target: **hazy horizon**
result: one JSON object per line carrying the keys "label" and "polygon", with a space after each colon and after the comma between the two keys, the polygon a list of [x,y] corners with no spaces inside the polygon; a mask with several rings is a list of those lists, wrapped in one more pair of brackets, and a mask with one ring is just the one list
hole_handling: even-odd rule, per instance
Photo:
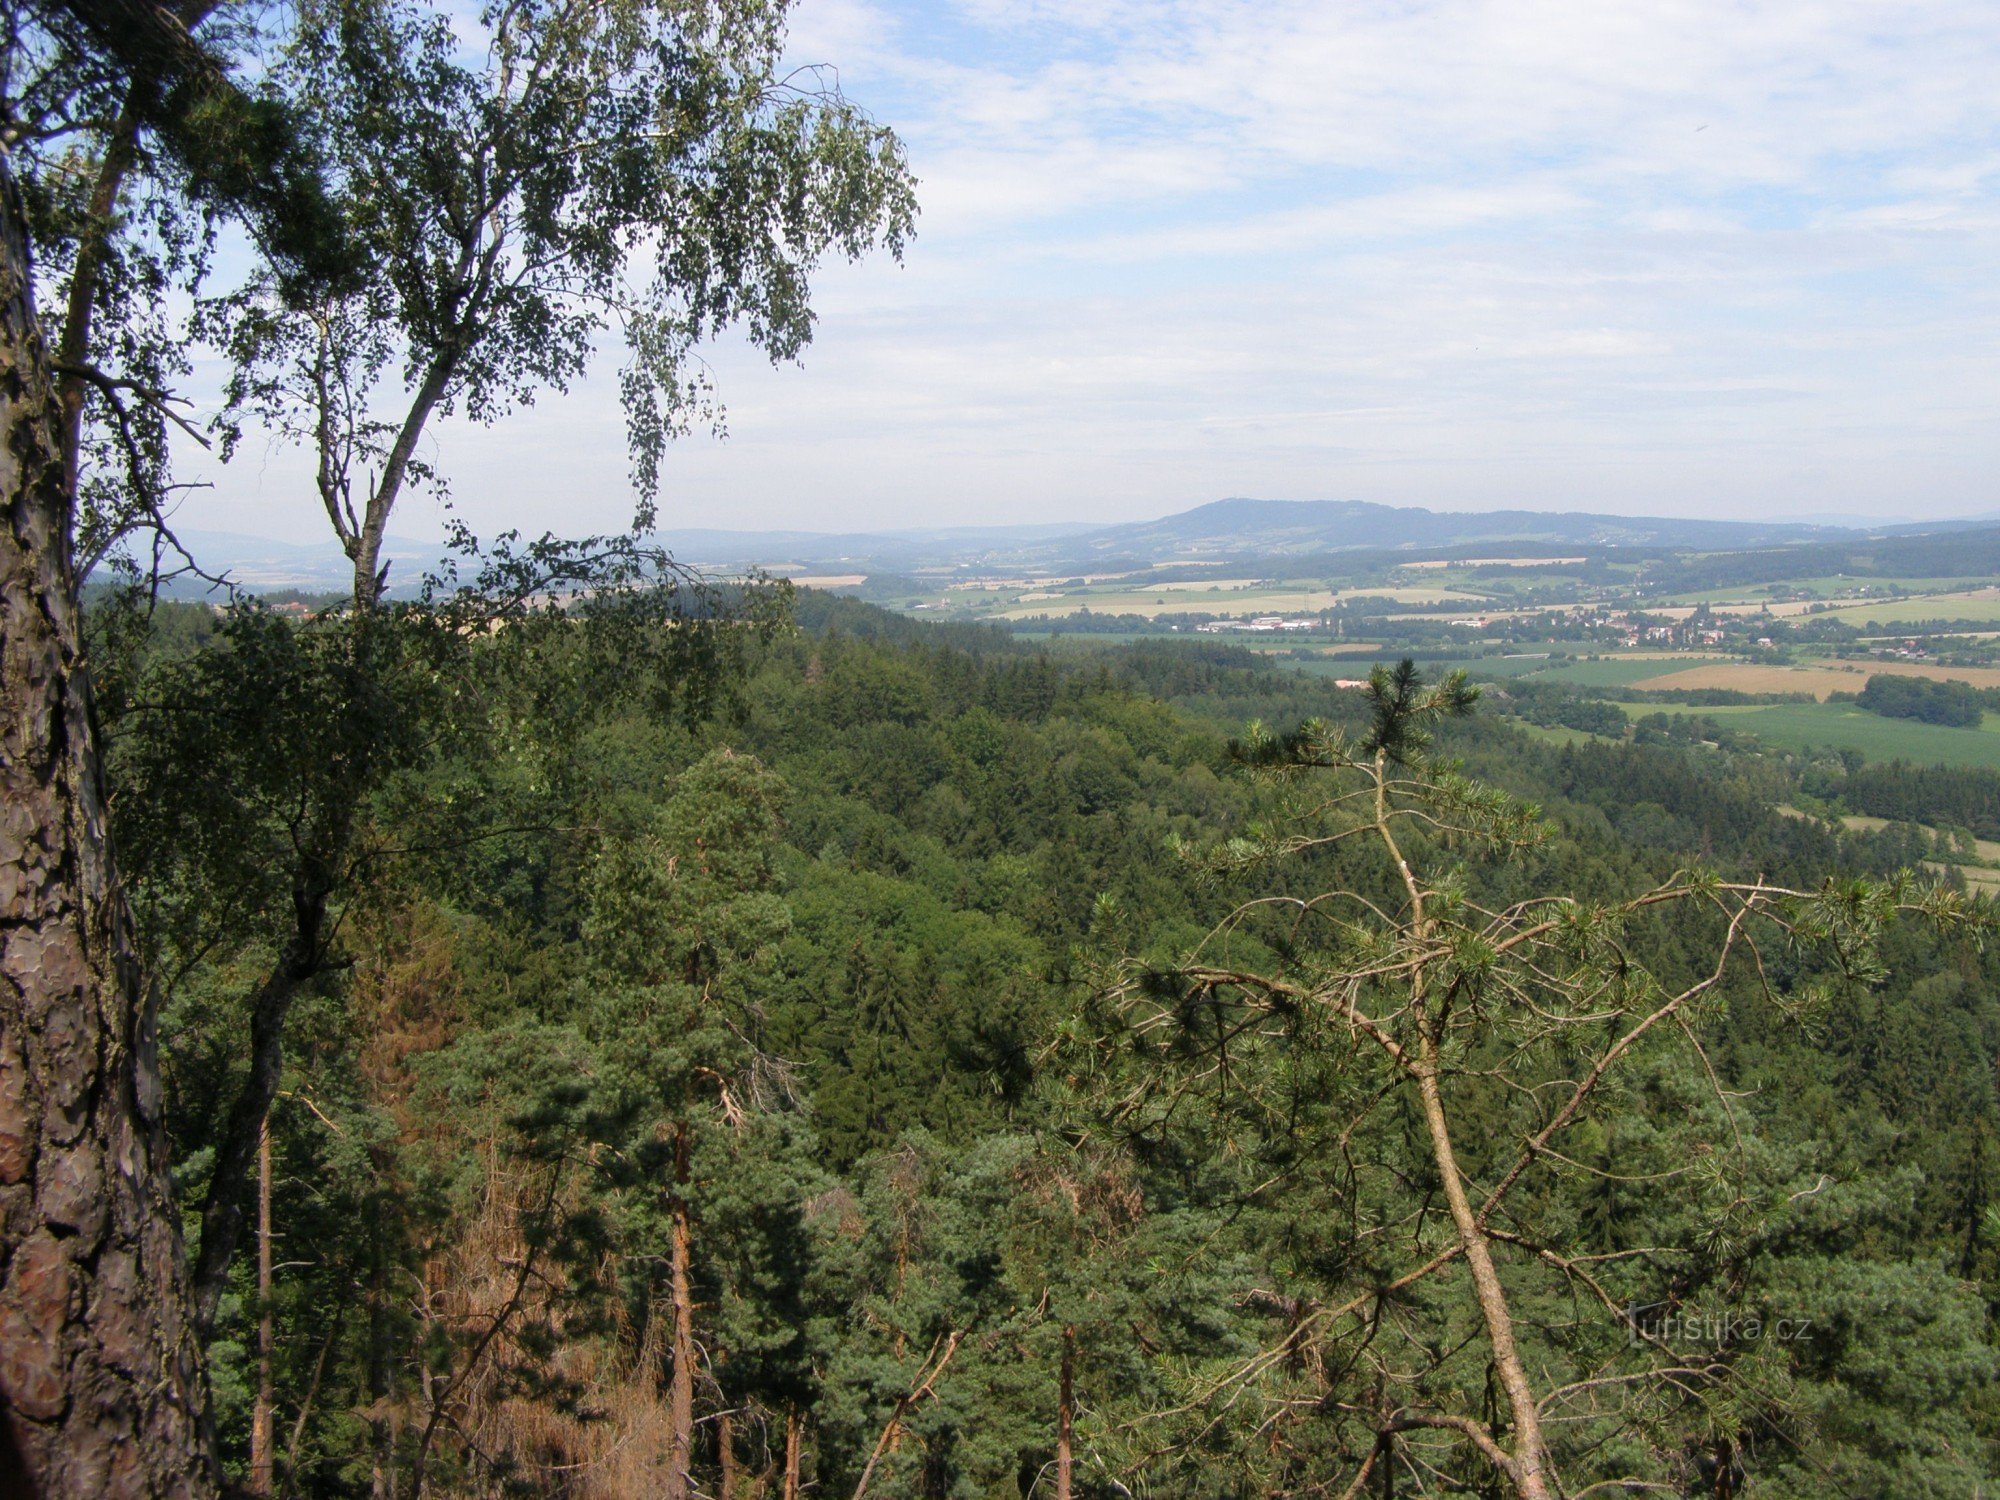
{"label": "hazy horizon", "polygon": [[[664,517],[654,533],[667,536],[697,532],[782,535],[873,535],[886,537],[944,531],[983,532],[1072,530],[1076,533],[1172,517],[1211,504],[1239,501],[1310,504],[1326,502],[1334,497],[1280,497],[1229,495],[1167,511],[1112,520],[1090,519],[1067,521],[956,520],[925,524],[866,526],[820,525],[741,525],[693,520],[680,525]],[[1481,515],[1515,510],[1551,514],[1599,514],[1618,518],[1728,522],[1737,518],[1660,510],[1601,511],[1593,507],[1517,506],[1455,507],[1409,504],[1389,508],[1443,514]],[[2000,527],[2000,513],[1925,516],[1804,513],[1785,521],[1857,529],[1888,526],[1988,522]],[[330,535],[282,535],[269,531],[197,521],[179,528],[189,537],[233,537],[285,546],[321,546],[338,551],[339,543]],[[389,543],[426,546],[443,543],[442,533],[432,534],[398,524],[385,538]],[[557,535],[577,535],[556,527]]]}

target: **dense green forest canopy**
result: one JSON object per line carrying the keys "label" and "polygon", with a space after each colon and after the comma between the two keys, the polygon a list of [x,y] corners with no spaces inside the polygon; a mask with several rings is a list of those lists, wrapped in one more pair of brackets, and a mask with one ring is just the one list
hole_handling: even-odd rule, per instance
{"label": "dense green forest canopy", "polygon": [[[590,619],[471,637],[399,625],[396,715],[413,735],[367,782],[349,880],[329,911],[329,959],[302,988],[271,1122],[270,1215],[278,1265],[261,1297],[252,1256],[235,1262],[209,1344],[223,1442],[240,1463],[258,1393],[258,1322],[268,1314],[281,1469],[291,1494],[440,1493],[630,1494],[673,1453],[676,1400],[688,1404],[687,1463],[705,1486],[947,1496],[1045,1493],[1060,1458],[1077,1494],[1335,1494],[1359,1473],[1412,1493],[1507,1482],[1447,1415],[1513,1440],[1467,1291],[1453,1275],[1385,1290],[1448,1231],[1417,1110],[1332,1032],[1194,979],[1189,957],[1271,975],[1349,964],[1269,907],[1343,888],[1392,907],[1383,864],[1345,841],[1284,855],[1302,785],[1256,772],[1244,726],[1324,720],[1327,734],[1370,735],[1370,700],[1210,641],[1057,651],[804,592],[787,631],[743,634],[699,703]],[[1667,1035],[1646,1037],[1496,1222],[1496,1256],[1566,1486],[1627,1477],[1687,1494],[1975,1495],[1991,1470],[1996,1362],[1985,1284],[1995,1272],[1995,957],[1972,930],[1893,916],[1859,893],[1843,911],[1881,936],[1835,960],[1802,920],[1771,934]],[[241,606],[105,610],[114,805],[161,1018],[181,1192],[197,1206],[240,1072],[249,983],[273,958],[253,856],[314,799],[286,725],[318,672],[316,624]],[[1537,805],[1539,834],[1502,850],[1414,830],[1412,856],[1468,912],[1563,892],[1613,902],[1699,871],[1812,891],[1826,878],[1887,880],[1928,846],[1777,811],[1789,799],[1921,804],[1936,773],[1671,744],[1542,743],[1478,711],[1437,725],[1440,783]],[[1471,1010],[1446,1091],[1468,1182],[1497,1182],[1520,1104],[1568,1073],[1559,1037],[1510,1055],[1500,993]],[[1728,923],[1697,908],[1623,922],[1617,961],[1670,987],[1700,982]],[[1617,1309],[1582,1294],[1539,1254],[1587,1264]],[[224,752],[228,775],[189,776],[197,744]],[[1969,824],[1997,778],[1962,775]],[[449,705],[426,697],[441,660],[458,686]],[[1205,1027],[1238,1037],[1221,1072]]]}
{"label": "dense green forest canopy", "polygon": [[[35,1464],[61,1495],[212,1493],[211,1455],[249,1493],[296,1496],[1034,1497],[1411,1495],[1980,1496],[1996,1475],[1996,991],[1978,840],[2000,831],[2000,774],[1768,743],[1722,714],[1822,710],[1973,737],[1992,690],[1878,672],[1851,705],[1802,691],[1670,683],[1520,645],[1729,646],[1732,666],[1788,668],[1793,650],[1992,656],[1978,584],[1895,600],[1965,626],[1951,642],[1861,639],[1881,597],[1978,568],[1995,538],[1875,537],[1739,555],[1590,546],[1580,560],[1431,558],[1484,591],[1411,586],[1404,552],[1345,561],[1347,597],[1300,621],[1123,611],[1041,646],[997,627],[936,625],[752,575],[719,584],[644,540],[451,536],[452,560],[392,592],[382,547],[401,498],[442,484],[425,441],[440,417],[492,424],[581,375],[614,336],[642,529],[670,439],[717,416],[698,348],[732,327],[778,360],[806,345],[818,266],[905,244],[916,208],[903,146],[820,70],[788,68],[782,4],[511,3],[470,11],[362,0],[247,13],[72,2],[16,15],[0,80],[7,423],[18,470],[4,543],[11,857],[1,1094],[0,1486]],[[170,528],[185,306],[231,368],[216,439],[254,421],[300,446],[350,581],[328,600],[159,602],[181,547]],[[205,282],[220,213],[249,224],[255,263],[228,288]],[[1289,666],[1197,630],[1304,631]],[[1776,615],[1772,583],[1836,581],[1788,603],[1851,619]],[[1740,610],[1662,595],[1746,585]]]}

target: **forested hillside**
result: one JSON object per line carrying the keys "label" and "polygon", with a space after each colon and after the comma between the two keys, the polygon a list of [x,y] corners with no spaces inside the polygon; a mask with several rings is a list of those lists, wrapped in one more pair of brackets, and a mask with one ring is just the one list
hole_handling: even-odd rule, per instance
{"label": "forested hillside", "polygon": [[[1983,503],[1989,443],[1946,326],[1963,234],[1904,234],[1877,210],[1974,149],[1930,48],[1977,57],[1950,28],[1917,28],[1886,92],[1823,16],[1798,33],[1698,13],[1461,19],[1416,8],[795,6],[793,2],[35,0],[0,29],[0,1495],[46,1500],[862,1500],[1981,1497],[2000,1485],[2000,714],[2000,532],[1478,510],[1541,493],[1622,511],[1698,490],[1709,507],[1852,503],[1904,517]],[[1713,174],[1600,146],[1672,137],[1704,157],[1725,144],[1812,210],[1736,224],[1782,254],[1712,255]],[[1237,500],[1135,523],[1139,495],[1296,481],[1308,462],[1330,483],[1452,501],[1435,510]],[[905,255],[918,226],[918,159],[937,182],[938,254],[900,299],[844,268]],[[795,366],[833,310],[856,331],[807,387]],[[752,526],[781,516],[835,531],[704,531],[669,551],[662,522]],[[291,538],[219,558],[216,515]],[[674,445],[723,434],[738,390],[757,430],[748,450]],[[913,135],[843,91],[847,55]],[[927,523],[883,546],[849,530],[899,512]],[[1882,119],[1945,134],[1877,150]]]}
{"label": "forested hillside", "polygon": [[[268,1421],[283,1494],[761,1494],[1226,1496],[1511,1489],[1509,1418],[1417,1107],[1326,997],[1389,938],[1315,936],[1295,913],[1335,889],[1393,915],[1399,887],[1378,851],[1284,833],[1323,794],[1248,723],[1366,733],[1384,698],[1273,671],[1242,651],[1192,643],[1052,655],[977,628],[927,627],[811,593],[762,631],[713,620],[718,650],[668,653],[620,617],[544,618],[476,636],[411,614],[375,621],[370,763],[320,733],[348,625],[159,605],[148,617],[103,610],[114,823],[156,984],[178,1190],[200,1243],[261,997],[296,955],[296,885],[270,875],[331,805],[352,803],[313,962],[298,972],[255,1207],[224,1273],[208,1347],[222,1443],[237,1466]],[[1625,1478],[1688,1494],[1973,1496],[1994,1470],[1995,1096],[2000,958],[1932,898],[1891,886],[1792,900],[1719,979],[1618,1055],[1615,1078],[1536,1149],[1491,1241],[1562,1494]],[[1451,946],[1460,1012],[1439,1045],[1461,1170],[1479,1193],[1506,1179],[1517,1141],[1649,984],[1696,987],[1737,932],[1723,880],[1796,888],[1893,873],[1912,853],[1897,831],[1843,834],[1774,806],[1847,770],[1700,747],[1539,743],[1473,709],[1409,766],[1503,844],[1406,823],[1407,854],[1454,909],[1495,912],[1564,895],[1599,911],[1701,871],[1692,900],[1564,938],[1535,964],[1578,963],[1575,1026],[1540,1028],[1505,956]]]}

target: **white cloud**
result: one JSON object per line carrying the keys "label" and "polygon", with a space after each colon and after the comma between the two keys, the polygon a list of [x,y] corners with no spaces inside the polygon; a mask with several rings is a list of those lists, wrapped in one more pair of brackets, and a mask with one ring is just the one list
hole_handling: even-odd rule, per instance
{"label": "white cloud", "polygon": [[[820,337],[803,367],[773,371],[734,345],[715,354],[733,438],[677,452],[668,479],[686,524],[854,525],[1135,516],[1228,493],[1332,495],[1466,507],[1521,503],[1742,514],[1747,507],[1918,515],[1994,507],[2000,227],[2000,36],[1988,4],[1957,0],[1661,0],[1636,7],[1575,0],[1097,0],[801,0],[792,34],[798,59],[838,63],[847,90],[905,133],[922,183],[920,235],[903,272],[879,262],[822,277]],[[485,434],[457,425],[439,434],[438,455],[475,519],[615,524],[629,506],[613,386],[605,377]],[[223,499],[248,504],[251,489],[231,475]]]}

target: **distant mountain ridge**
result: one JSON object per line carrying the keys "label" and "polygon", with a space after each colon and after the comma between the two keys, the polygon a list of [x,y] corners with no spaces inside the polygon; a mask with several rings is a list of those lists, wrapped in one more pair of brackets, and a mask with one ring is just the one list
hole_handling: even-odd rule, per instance
{"label": "distant mountain ridge", "polygon": [[[1150,521],[1100,525],[1081,522],[1034,525],[918,528],[872,532],[760,531],[673,527],[653,537],[688,563],[723,571],[762,565],[800,575],[1014,570],[1073,572],[1203,561],[1295,557],[1364,551],[1414,551],[1494,545],[1585,548],[1638,546],[1717,551],[1985,529],[1990,519],[1860,527],[1794,522],[1722,520],[1515,509],[1486,512],[1453,512],[1348,500],[1274,500],[1232,496]],[[185,533],[206,566],[229,569],[252,587],[342,587],[347,580],[347,560],[334,543],[292,544],[220,533]],[[438,558],[439,545],[395,540],[388,551],[398,561],[394,581],[412,585]]]}
{"label": "distant mountain ridge", "polygon": [[1696,548],[1749,547],[1825,539],[1849,533],[1844,528],[1797,523],[1773,523],[1520,510],[1453,512],[1352,501],[1281,501],[1237,497],[1216,501],[1159,520],[1108,527],[1076,540],[1108,555],[1151,555],[1155,560],[1194,555],[1281,555],[1389,548],[1430,548],[1484,542],[1531,542],[1564,545],[1663,545]]}
{"label": "distant mountain ridge", "polygon": [[1556,546],[1657,545],[1701,550],[1763,547],[1862,535],[1851,528],[1792,522],[1752,522],[1522,510],[1454,512],[1341,500],[1294,501],[1231,497],[1154,520],[1095,527],[1045,528],[1046,535],[1032,538],[1027,527],[959,528],[928,532],[839,534],[671,531],[663,538],[688,560],[732,564],[794,564],[822,570],[935,568],[941,566],[1080,568],[1113,564],[1141,566],[1192,560],[1313,555],[1365,550],[1428,549],[1485,543],[1532,543]]}

